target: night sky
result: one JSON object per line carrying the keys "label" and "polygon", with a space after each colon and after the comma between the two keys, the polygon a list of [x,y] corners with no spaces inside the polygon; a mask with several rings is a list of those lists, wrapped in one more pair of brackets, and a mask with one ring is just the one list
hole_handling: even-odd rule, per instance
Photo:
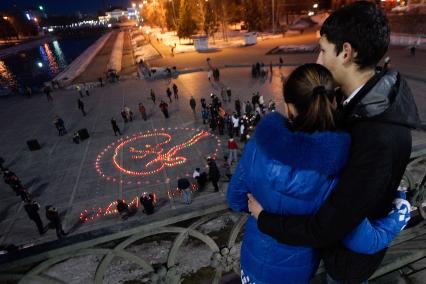
{"label": "night sky", "polygon": [[[78,11],[85,13],[95,13],[102,8],[102,0],[0,0],[0,12],[11,8],[15,6],[19,9],[27,9],[33,7],[38,7],[40,4],[44,7],[47,14],[58,15],[71,15]],[[115,5],[126,7],[130,6],[131,0],[105,0],[106,6]]]}

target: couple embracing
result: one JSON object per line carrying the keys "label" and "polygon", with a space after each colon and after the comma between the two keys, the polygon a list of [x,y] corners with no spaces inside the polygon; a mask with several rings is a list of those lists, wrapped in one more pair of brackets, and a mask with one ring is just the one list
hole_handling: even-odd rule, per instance
{"label": "couple embracing", "polygon": [[251,212],[245,229],[241,251],[241,277],[243,283],[308,283],[317,270],[320,259],[324,262],[328,283],[365,283],[379,266],[389,245],[408,222],[410,207],[398,187],[411,153],[411,129],[418,127],[419,119],[412,94],[406,82],[397,71],[384,69],[377,73],[375,68],[387,51],[390,40],[389,24],[385,14],[372,3],[360,1],[337,10],[327,18],[321,29],[320,48],[317,64],[306,64],[294,69],[284,84],[285,117],[278,113],[268,114],[257,126],[254,136],[246,147],[228,188],[227,197],[231,210]]}

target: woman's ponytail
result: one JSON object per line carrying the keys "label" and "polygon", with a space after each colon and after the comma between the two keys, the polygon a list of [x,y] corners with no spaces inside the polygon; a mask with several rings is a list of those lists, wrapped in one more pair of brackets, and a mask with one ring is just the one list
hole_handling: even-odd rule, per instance
{"label": "woman's ponytail", "polygon": [[289,77],[284,88],[286,103],[292,103],[296,108],[298,114],[293,121],[292,128],[296,131],[312,132],[317,131],[330,131],[336,129],[335,116],[335,112],[332,105],[335,95],[333,88],[333,80],[330,72],[323,66],[316,64],[305,64],[296,69]]}

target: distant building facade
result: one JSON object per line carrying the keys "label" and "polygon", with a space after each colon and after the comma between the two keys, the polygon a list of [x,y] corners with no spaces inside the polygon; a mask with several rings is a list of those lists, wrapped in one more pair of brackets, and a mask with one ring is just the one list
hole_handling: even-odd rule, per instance
{"label": "distant building facade", "polygon": [[118,8],[117,8],[106,12],[104,16],[99,16],[98,18],[100,22],[107,23],[119,22],[125,20],[138,20],[140,16],[139,12],[137,9],[133,8],[127,8],[126,10]]}

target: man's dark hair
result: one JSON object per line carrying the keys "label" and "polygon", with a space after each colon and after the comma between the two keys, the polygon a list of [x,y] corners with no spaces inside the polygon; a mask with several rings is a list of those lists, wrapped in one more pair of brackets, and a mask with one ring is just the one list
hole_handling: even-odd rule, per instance
{"label": "man's dark hair", "polygon": [[361,69],[368,68],[374,68],[387,51],[390,41],[390,29],[387,17],[382,10],[376,7],[374,3],[364,1],[360,1],[344,7],[337,10],[328,17],[324,23],[320,31],[321,36],[325,36],[329,42],[335,44],[336,54],[338,55],[343,49],[343,44],[346,42],[350,43],[357,53],[355,60]]}

